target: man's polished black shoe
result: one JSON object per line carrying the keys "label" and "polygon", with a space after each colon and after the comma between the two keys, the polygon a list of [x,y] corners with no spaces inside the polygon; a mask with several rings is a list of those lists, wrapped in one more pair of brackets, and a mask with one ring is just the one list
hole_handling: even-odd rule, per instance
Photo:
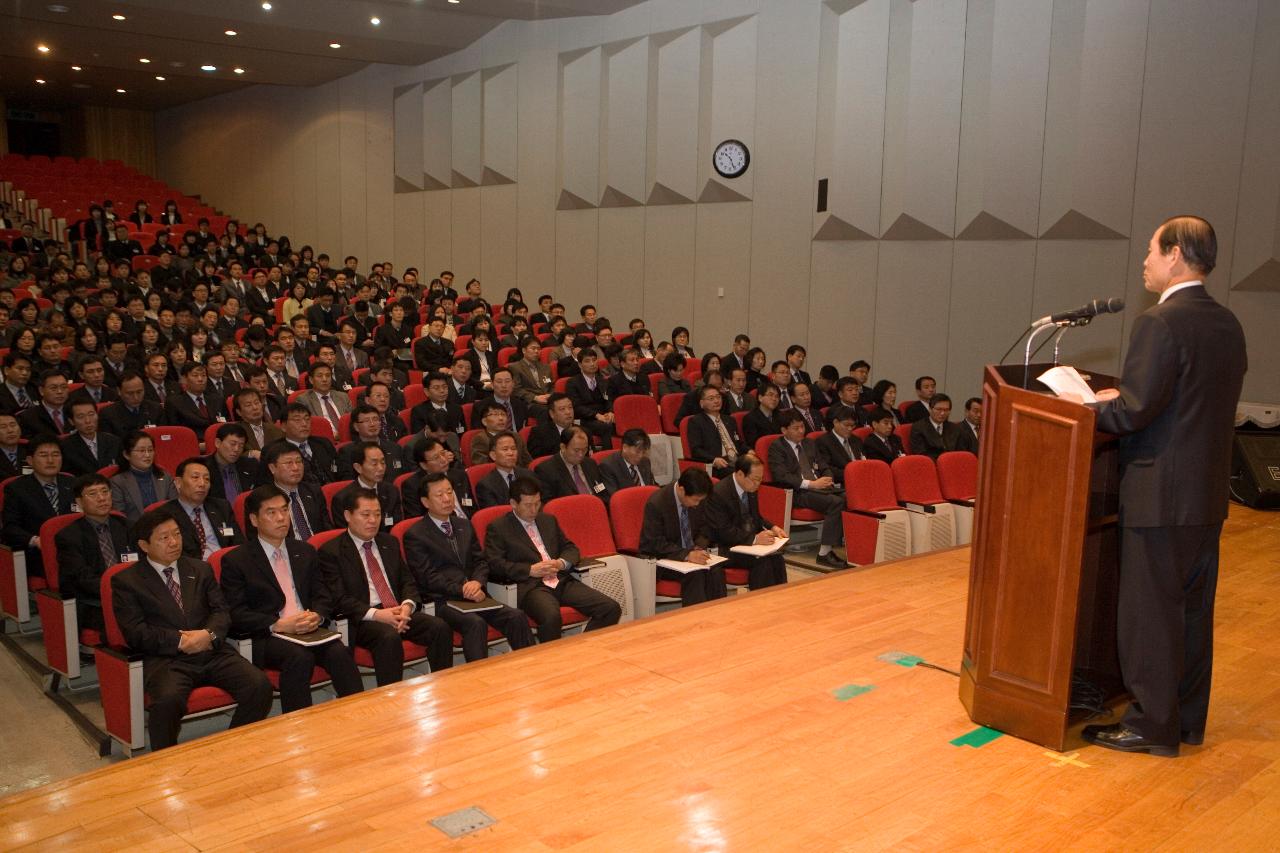
{"label": "man's polished black shoe", "polygon": [[821,565],[835,569],[846,569],[851,566],[833,551],[823,555],[816,556],[816,562]]}
{"label": "man's polished black shoe", "polygon": [[1204,744],[1204,731],[1182,731],[1180,739],[1183,744],[1198,746]]}
{"label": "man's polished black shoe", "polygon": [[1106,748],[1124,752],[1139,752],[1166,757],[1177,757],[1179,753],[1179,746],[1156,743],[1146,738],[1139,733],[1122,724],[1116,724],[1105,726],[1087,726],[1082,731],[1082,738],[1087,742]]}

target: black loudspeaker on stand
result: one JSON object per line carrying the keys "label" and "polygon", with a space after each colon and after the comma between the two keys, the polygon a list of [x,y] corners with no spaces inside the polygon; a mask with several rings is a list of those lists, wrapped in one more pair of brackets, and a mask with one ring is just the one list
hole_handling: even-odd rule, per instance
{"label": "black loudspeaker on stand", "polygon": [[1233,444],[1231,481],[1231,494],[1234,499],[1248,506],[1259,509],[1269,509],[1280,508],[1280,433],[1258,433],[1236,432]]}

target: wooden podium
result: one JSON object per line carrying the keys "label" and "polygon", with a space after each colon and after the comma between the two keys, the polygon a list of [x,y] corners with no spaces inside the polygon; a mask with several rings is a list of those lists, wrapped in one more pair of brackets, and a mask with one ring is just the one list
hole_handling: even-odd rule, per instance
{"label": "wooden podium", "polygon": [[[1118,556],[1116,444],[1112,436],[1096,433],[1094,412],[1088,407],[1059,399],[1034,378],[1052,365],[1031,365],[1027,388],[1023,365],[988,365],[984,375],[982,444],[960,691],[960,698],[974,722],[1062,751],[1070,728],[1083,720],[1083,713],[1072,714],[1073,679],[1093,685],[1107,703],[1123,695],[1115,644],[1116,587]],[[1094,390],[1115,386],[1115,378],[1096,374],[1085,376]]]}

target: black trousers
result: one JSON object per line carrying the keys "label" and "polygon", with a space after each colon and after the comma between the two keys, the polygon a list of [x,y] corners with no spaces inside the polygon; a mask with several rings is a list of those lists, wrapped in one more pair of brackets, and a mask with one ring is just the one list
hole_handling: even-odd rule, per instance
{"label": "black trousers", "polygon": [[261,720],[268,715],[272,702],[272,687],[265,674],[234,650],[224,647],[212,651],[169,658],[151,658],[144,663],[144,684],[151,701],[148,724],[152,751],[166,748],[176,743],[182,718],[187,712],[188,697],[195,688],[205,686],[217,687],[231,694],[237,705],[230,723],[232,728]]}
{"label": "black trousers", "polygon": [[580,425],[589,433],[591,445],[607,449],[612,446],[611,442],[615,434],[614,424],[595,420],[594,418],[583,418]]}
{"label": "black trousers", "polygon": [[527,592],[520,601],[520,608],[537,624],[537,637],[539,642],[547,642],[561,638],[562,633],[561,606],[572,607],[589,618],[585,631],[591,631],[617,624],[621,616],[621,607],[614,599],[573,578],[562,578],[559,584],[553,589],[541,583]]}
{"label": "black trousers", "polygon": [[417,611],[411,618],[407,632],[401,636],[391,625],[371,620],[362,620],[357,623],[354,634],[355,644],[368,649],[373,659],[376,685],[381,686],[398,682],[403,678],[404,655],[402,640],[409,640],[426,648],[430,671],[437,672],[452,666],[452,631],[442,619]]}
{"label": "black trousers", "polygon": [[303,646],[270,635],[263,640],[263,666],[279,670],[279,691],[283,713],[312,706],[311,676],[315,667],[319,666],[328,673],[336,693],[340,696],[351,695],[363,691],[363,684],[357,667],[347,647],[339,639],[317,646]]}
{"label": "black trousers", "polygon": [[1118,597],[1118,648],[1122,674],[1133,701],[1124,718],[1124,723],[1155,742],[1176,747],[1182,732],[1203,733],[1206,724],[1212,673],[1213,614],[1219,563],[1219,545],[1222,523],[1212,525],[1156,528],[1123,528],[1121,532],[1121,555]]}
{"label": "black trousers", "polygon": [[681,583],[681,604],[685,607],[711,600],[722,598],[727,595],[727,587],[725,579],[724,564],[719,564],[706,570],[687,573],[676,572],[661,567],[657,567],[657,577],[662,580],[673,580]]}
{"label": "black trousers", "polygon": [[794,489],[793,494],[793,506],[823,513],[824,518],[820,541],[823,546],[836,546],[841,544],[843,537],[843,527],[842,514],[845,504],[844,495],[805,489]]}
{"label": "black trousers", "polygon": [[749,573],[748,585],[750,590],[754,590],[774,585],[785,584],[787,580],[785,562],[781,554],[777,553],[762,557],[754,557],[729,552],[729,561],[721,566],[747,569]]}
{"label": "black trousers", "polygon": [[492,626],[503,634],[514,651],[533,645],[534,639],[525,614],[519,610],[505,605],[497,609],[471,613],[459,612],[442,601],[436,609],[452,631],[457,632],[461,636],[464,658],[467,662],[488,658],[488,628]]}

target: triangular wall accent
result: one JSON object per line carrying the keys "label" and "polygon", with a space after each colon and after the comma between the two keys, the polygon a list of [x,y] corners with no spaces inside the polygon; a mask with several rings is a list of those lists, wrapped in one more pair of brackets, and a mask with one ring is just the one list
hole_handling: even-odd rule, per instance
{"label": "triangular wall accent", "polygon": [[450,185],[428,174],[424,173],[423,180],[423,190],[434,191],[451,189]]}
{"label": "triangular wall accent", "polygon": [[1280,292],[1280,261],[1271,258],[1231,287],[1232,291],[1275,292]]}
{"label": "triangular wall accent", "polygon": [[477,182],[469,177],[455,170],[451,170],[451,184],[452,188],[468,188],[478,186]]}
{"label": "triangular wall accent", "polygon": [[668,44],[682,36],[692,31],[695,27],[687,27],[679,29],[660,33],[650,34],[651,45],[659,48]]}
{"label": "triangular wall accent", "polygon": [[416,186],[409,181],[399,176],[395,176],[394,183],[394,194],[400,194],[405,193],[418,192],[424,189],[420,186]]}
{"label": "triangular wall accent", "polygon": [[667,187],[660,183],[655,182],[646,201],[647,205],[661,205],[690,204],[694,203],[692,199]]}
{"label": "triangular wall accent", "polygon": [[601,198],[599,207],[604,208],[613,208],[634,207],[641,206],[642,202],[622,192],[611,186],[607,186]]}
{"label": "triangular wall accent", "polygon": [[564,52],[559,54],[559,60],[561,67],[566,66],[595,50],[600,49],[598,45],[593,47],[582,48]]}
{"label": "triangular wall accent", "polygon": [[488,186],[515,184],[514,180],[486,166],[482,170],[480,186]]}
{"label": "triangular wall accent", "polygon": [[835,241],[867,241],[875,239],[873,235],[835,216],[828,216],[813,237],[812,240]]}
{"label": "triangular wall accent", "polygon": [[1127,236],[1112,229],[1074,209],[1069,209],[1060,219],[1040,235],[1040,239],[1055,240],[1127,240]]}
{"label": "triangular wall accent", "polygon": [[826,0],[825,5],[837,14],[843,14],[860,5],[868,1],[866,0]]}
{"label": "triangular wall accent", "polygon": [[988,241],[997,241],[1033,239],[1032,235],[985,211],[980,211],[976,217],[957,235],[957,240]]}
{"label": "triangular wall accent", "polygon": [[881,240],[900,241],[926,241],[949,240],[949,236],[903,212],[881,236]]}
{"label": "triangular wall accent", "polygon": [[751,19],[754,16],[748,15],[735,18],[712,22],[703,25],[703,32],[713,37],[718,36],[746,21]]}
{"label": "triangular wall accent", "polygon": [[642,36],[609,43],[602,45],[605,57],[613,56],[645,38]]}
{"label": "triangular wall accent", "polygon": [[748,197],[715,180],[708,180],[698,199],[698,203],[715,203],[751,201]]}
{"label": "triangular wall accent", "polygon": [[486,81],[499,74],[509,68],[513,67],[516,63],[508,63],[503,65],[482,69],[482,80]]}
{"label": "triangular wall accent", "polygon": [[597,206],[587,200],[567,190],[562,190],[556,208],[558,210],[580,210],[593,209]]}

